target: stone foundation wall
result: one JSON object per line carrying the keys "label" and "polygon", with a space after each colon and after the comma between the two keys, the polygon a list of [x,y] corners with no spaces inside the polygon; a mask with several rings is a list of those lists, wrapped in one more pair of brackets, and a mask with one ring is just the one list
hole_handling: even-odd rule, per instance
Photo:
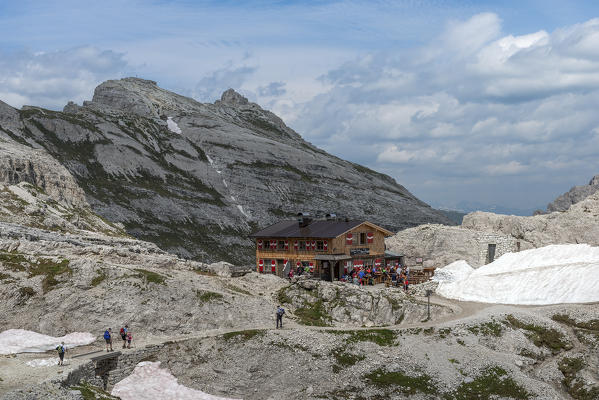
{"label": "stone foundation wall", "polygon": [[116,368],[108,372],[107,376],[101,377],[95,376],[95,363],[91,360],[69,373],[66,379],[61,382],[66,387],[79,384],[81,381],[85,381],[95,386],[103,388],[110,388],[131,374],[138,363],[144,361],[157,361],[157,355],[165,346],[165,344],[159,344],[157,345],[150,345],[136,351],[128,353],[123,353],[118,356],[118,360]]}
{"label": "stone foundation wall", "polygon": [[478,257],[479,265],[484,265],[489,263],[489,244],[495,244],[496,246],[494,259],[495,260],[504,254],[510,252],[514,252],[518,251],[517,241],[514,237],[492,233],[482,232],[476,235],[476,240],[479,246],[478,253]]}

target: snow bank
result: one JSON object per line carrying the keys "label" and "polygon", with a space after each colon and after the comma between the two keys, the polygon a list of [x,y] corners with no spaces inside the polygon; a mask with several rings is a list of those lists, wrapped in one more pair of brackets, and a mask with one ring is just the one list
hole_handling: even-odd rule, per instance
{"label": "snow bank", "polygon": [[[555,245],[514,253],[507,253],[492,263],[486,265],[457,280],[441,280],[436,292],[445,297],[459,300],[492,303],[536,305],[566,303],[599,302],[599,248],[583,244],[578,245]],[[443,269],[451,267],[454,263],[438,271],[443,278]],[[464,273],[467,268],[461,267]]]}
{"label": "snow bank", "polygon": [[440,282],[451,282],[461,280],[467,278],[474,270],[465,260],[461,260],[452,263],[442,268],[436,269],[433,276],[432,280]]}
{"label": "snow bank", "polygon": [[180,134],[182,133],[182,131],[179,127],[177,123],[170,117],[168,117],[167,120],[167,126],[169,130],[175,133]]}
{"label": "snow bank", "polygon": [[160,368],[160,362],[140,362],[135,368],[132,374],[115,385],[111,393],[113,396],[117,396],[124,400],[164,400],[168,399],[189,400],[233,400],[214,396],[178,384],[177,380],[168,370]]}
{"label": "snow bank", "polygon": [[50,350],[54,350],[63,340],[67,348],[89,344],[95,341],[95,337],[91,334],[86,332],[77,332],[68,334],[62,337],[53,337],[26,330],[18,329],[11,329],[0,333],[0,354],[10,354],[28,352],[44,352]]}
{"label": "snow bank", "polygon": [[37,359],[31,360],[26,362],[26,365],[33,367],[41,367],[56,366],[58,362],[58,356],[54,358],[41,359]]}

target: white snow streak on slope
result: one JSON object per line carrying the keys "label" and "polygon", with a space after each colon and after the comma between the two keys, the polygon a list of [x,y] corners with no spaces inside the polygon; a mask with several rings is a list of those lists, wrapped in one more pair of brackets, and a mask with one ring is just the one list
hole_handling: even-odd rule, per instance
{"label": "white snow streak on slope", "polygon": [[[213,160],[206,154],[207,159],[209,162],[211,166],[218,174],[222,174],[222,171],[217,169],[217,166],[215,165]],[[238,209],[241,213],[243,215],[247,218],[251,217],[243,210],[243,206],[238,204],[235,204]],[[225,179],[223,177],[222,181],[225,188],[229,189],[228,184],[227,184]],[[232,201],[236,203],[236,201],[235,197],[231,195],[231,197]]]}
{"label": "white snow streak on slope", "polygon": [[176,379],[168,370],[160,368],[160,362],[140,362],[135,368],[132,374],[115,385],[111,393],[113,396],[117,396],[124,400],[165,400],[169,399],[186,400],[232,400],[226,398],[214,396],[179,384]]}
{"label": "white snow streak on slope", "polygon": [[168,117],[167,120],[167,126],[169,130],[175,133],[180,134],[182,133],[182,131],[176,122],[170,117]]}
{"label": "white snow streak on slope", "polygon": [[[555,245],[514,253],[508,253],[493,262],[473,271],[461,279],[453,281],[441,281],[436,292],[445,297],[459,300],[492,303],[540,305],[545,304],[599,302],[599,248],[583,244],[578,245]],[[438,271],[443,275],[443,269]]]}
{"label": "white snow streak on slope", "polygon": [[63,340],[67,348],[89,344],[94,342],[95,338],[92,334],[85,332],[77,332],[68,334],[62,337],[53,337],[26,330],[18,329],[11,329],[0,333],[0,354],[10,354],[26,352],[44,352],[48,350],[54,350]]}

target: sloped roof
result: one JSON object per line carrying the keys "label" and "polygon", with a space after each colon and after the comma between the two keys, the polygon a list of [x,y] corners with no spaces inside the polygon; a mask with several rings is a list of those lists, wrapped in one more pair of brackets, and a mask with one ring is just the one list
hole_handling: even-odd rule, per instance
{"label": "sloped roof", "polygon": [[286,220],[277,223],[250,235],[250,237],[268,237],[291,238],[299,237],[322,238],[335,238],[347,232],[364,223],[387,234],[393,234],[384,229],[366,221],[360,220],[339,221],[335,220],[319,220],[313,221],[304,227],[300,227],[297,220]]}

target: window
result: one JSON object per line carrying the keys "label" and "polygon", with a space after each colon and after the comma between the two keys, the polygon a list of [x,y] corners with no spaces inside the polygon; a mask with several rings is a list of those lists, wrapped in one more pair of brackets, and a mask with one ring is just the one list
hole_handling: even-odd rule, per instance
{"label": "window", "polygon": [[302,251],[306,251],[306,242],[304,241],[299,241],[299,250]]}
{"label": "window", "polygon": [[366,234],[367,233],[362,232],[360,233],[359,234],[359,243],[360,245],[365,244],[367,243]]}
{"label": "window", "polygon": [[316,249],[319,251],[323,251],[324,249],[323,241],[316,241]]}
{"label": "window", "polygon": [[285,242],[283,240],[279,240],[278,243],[277,249],[280,250],[284,250],[285,248]]}

